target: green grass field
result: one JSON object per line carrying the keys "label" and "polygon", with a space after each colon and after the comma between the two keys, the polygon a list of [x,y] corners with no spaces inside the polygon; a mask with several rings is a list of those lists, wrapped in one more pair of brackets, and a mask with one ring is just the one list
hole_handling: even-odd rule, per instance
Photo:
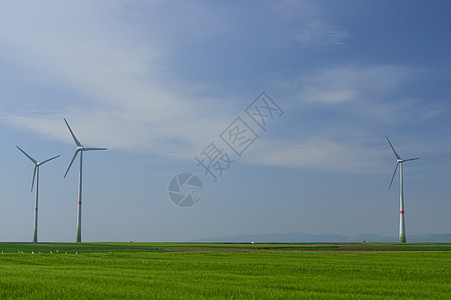
{"label": "green grass field", "polygon": [[339,299],[418,298],[449,299],[451,294],[451,244],[271,244],[189,244],[167,243],[46,243],[37,245],[25,243],[0,243],[0,299],[62,299],[66,298],[89,299],[115,298],[180,299],[225,298],[248,299],[269,299],[322,298]]}

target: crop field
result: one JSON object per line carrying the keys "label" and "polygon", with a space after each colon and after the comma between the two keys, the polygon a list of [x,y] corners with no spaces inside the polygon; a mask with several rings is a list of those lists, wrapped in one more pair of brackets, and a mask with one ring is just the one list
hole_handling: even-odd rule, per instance
{"label": "crop field", "polygon": [[290,299],[309,298],[332,299],[389,299],[418,298],[449,299],[451,292],[451,244],[317,244],[232,244],[148,243],[0,243],[0,299],[94,299],[113,298],[142,299],[208,299],[212,298],[259,299]]}

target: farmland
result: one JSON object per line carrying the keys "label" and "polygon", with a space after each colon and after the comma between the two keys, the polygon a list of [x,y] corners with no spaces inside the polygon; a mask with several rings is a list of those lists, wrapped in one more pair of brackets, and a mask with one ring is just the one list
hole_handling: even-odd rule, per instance
{"label": "farmland", "polygon": [[186,298],[239,298],[256,299],[269,298],[288,299],[292,298],[369,299],[429,298],[446,299],[451,293],[451,244],[253,244],[125,243],[45,243],[39,244],[17,243],[0,243],[0,298],[27,299],[71,298],[86,299],[113,298],[154,298],[163,299]]}

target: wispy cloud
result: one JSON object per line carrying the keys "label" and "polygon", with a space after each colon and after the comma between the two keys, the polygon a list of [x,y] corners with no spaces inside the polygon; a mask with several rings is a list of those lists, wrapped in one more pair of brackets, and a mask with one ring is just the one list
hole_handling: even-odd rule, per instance
{"label": "wispy cloud", "polygon": [[307,48],[321,51],[345,46],[347,40],[350,36],[349,32],[344,28],[338,25],[334,24],[328,19],[326,10],[321,5],[319,2],[285,0],[287,1],[278,1],[273,4],[277,12],[278,12],[285,18],[296,24],[295,29],[292,34],[297,41],[305,48]]}
{"label": "wispy cloud", "polygon": [[250,158],[253,162],[257,162],[289,167],[300,167],[318,170],[348,173],[383,173],[389,168],[390,156],[384,137],[385,134],[392,134],[403,137],[399,146],[402,151],[416,149],[415,155],[434,155],[446,153],[451,145],[450,140],[431,138],[420,138],[432,123],[436,125],[443,124],[443,128],[438,132],[429,132],[428,135],[450,137],[446,129],[446,116],[449,112],[449,105],[445,105],[441,99],[424,99],[411,97],[416,93],[409,88],[422,79],[422,71],[412,67],[397,65],[364,65],[348,64],[305,73],[298,77],[285,80],[278,78],[274,81],[273,87],[295,96],[298,102],[290,107],[301,116],[290,141],[263,141],[254,157]]}
{"label": "wispy cloud", "polygon": [[[254,148],[252,153],[247,160],[254,163],[293,168],[307,168],[321,171],[358,174],[373,174],[382,173],[386,171],[388,164],[387,159],[387,148],[385,144],[381,143],[384,140],[357,140],[353,139],[345,140],[332,139],[317,137],[310,137],[302,141],[281,142],[271,141],[263,141]],[[387,163],[383,163],[384,159]]]}
{"label": "wispy cloud", "polygon": [[[3,47],[0,57],[27,69],[28,73],[23,82],[64,97],[55,97],[43,108],[39,102],[28,101],[26,108],[19,107],[14,101],[1,103],[0,121],[20,130],[37,132],[55,141],[72,143],[62,120],[66,117],[83,143],[128,151],[151,153],[173,158],[190,160],[224,129],[244,107],[238,100],[226,95],[208,96],[212,88],[207,81],[194,84],[174,70],[168,57],[178,37],[182,39],[185,32],[193,32],[216,20],[210,16],[207,22],[194,23],[194,31],[188,30],[191,23],[178,20],[170,36],[164,36],[152,23],[130,22],[130,15],[134,16],[139,12],[123,4],[128,1],[74,2],[45,1],[38,3],[19,3],[11,1],[5,9],[0,10],[0,42]],[[381,157],[380,149],[368,139],[376,127],[402,119],[402,114],[416,120],[421,115],[425,121],[443,113],[443,107],[418,105],[425,102],[402,94],[401,88],[417,71],[410,67],[395,65],[365,65],[347,64],[310,72],[306,72],[277,81],[296,101],[291,101],[292,109],[307,115],[319,107],[326,113],[317,115],[323,128],[313,128],[302,137],[290,137],[275,142],[266,137],[249,160],[253,163],[291,167],[306,167],[356,173],[378,168]],[[284,1],[272,5],[282,16],[294,22],[293,39],[308,47],[331,47],[342,46],[347,36],[346,30],[330,23],[319,7],[303,1]],[[203,8],[192,15],[209,15],[208,9]],[[361,127],[357,128],[350,119],[359,117]],[[153,1],[136,3],[146,8]],[[344,106],[347,114],[337,118]],[[205,35],[214,35],[212,28]],[[402,100],[392,101],[401,94]],[[366,141],[357,143],[350,140]]]}
{"label": "wispy cloud", "polygon": [[299,28],[295,35],[296,39],[305,47],[312,48],[320,50],[330,48],[341,47],[346,45],[345,41],[350,35],[344,30],[326,23],[318,21],[314,22],[308,23]]}
{"label": "wispy cloud", "polygon": [[391,94],[398,90],[402,84],[406,82],[412,76],[415,71],[408,67],[392,65],[386,65],[364,66],[349,65],[335,67],[312,74],[304,75],[298,79],[299,89],[300,89],[299,98],[302,101],[334,104],[348,102],[358,99],[362,101],[373,100],[378,97],[383,101],[383,97]]}
{"label": "wispy cloud", "polygon": [[[38,102],[33,109],[21,110],[12,103],[2,105],[1,120],[17,128],[35,131],[55,140],[68,141],[62,118],[66,117],[77,132],[81,132],[85,143],[99,143],[113,148],[134,151],[148,151],[171,157],[192,157],[193,151],[199,151],[197,145],[205,143],[226,124],[229,110],[233,109],[224,98],[198,97],[192,90],[185,94],[187,86],[183,80],[170,80],[171,72],[163,67],[165,46],[153,44],[160,39],[147,36],[145,42],[138,38],[130,38],[129,31],[125,30],[129,25],[122,23],[120,18],[112,22],[113,18],[121,14],[121,6],[105,4],[71,5],[56,3],[51,4],[55,13],[42,18],[43,12],[49,8],[51,1],[44,5],[12,5],[8,14],[3,10],[0,39],[8,44],[9,50],[1,55],[37,71],[34,76],[48,76],[47,81],[57,82],[56,88],[79,96],[75,102],[71,98],[54,100],[58,110],[49,110],[48,106],[40,110]],[[23,24],[14,20],[19,14],[24,20]],[[41,81],[34,77],[30,81]]]}

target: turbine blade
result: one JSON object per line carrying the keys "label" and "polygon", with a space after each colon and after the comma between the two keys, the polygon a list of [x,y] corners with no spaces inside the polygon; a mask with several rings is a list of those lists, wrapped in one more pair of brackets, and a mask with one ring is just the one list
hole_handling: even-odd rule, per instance
{"label": "turbine blade", "polygon": [[410,159],[406,159],[403,161],[408,161],[417,160],[420,158],[414,158]]}
{"label": "turbine blade", "polygon": [[34,169],[32,182],[31,191],[33,191],[34,184],[37,171],[38,167],[38,165],[36,164]]}
{"label": "turbine blade", "polygon": [[401,159],[400,157],[395,150],[390,141],[388,137],[386,136],[388,135],[385,136],[391,147],[397,159]]}
{"label": "turbine blade", "polygon": [[82,146],[80,142],[78,140],[74,134],[67,121],[66,120],[65,118],[64,120],[72,136],[74,141],[77,146]]}
{"label": "turbine blade", "polygon": [[64,178],[65,178],[74,161],[79,151],[80,150],[76,150],[72,159],[64,176]]}
{"label": "turbine blade", "polygon": [[107,150],[107,148],[83,148],[83,151],[98,150]]}
{"label": "turbine blade", "polygon": [[15,146],[26,156],[35,164],[37,164],[37,161],[30,156],[23,150],[18,146]]}
{"label": "turbine blade", "polygon": [[56,156],[51,158],[44,161],[39,164],[42,165],[43,165],[43,164],[52,160],[61,156],[59,155]]}
{"label": "turbine blade", "polygon": [[391,187],[395,176],[399,163],[397,163],[392,177],[391,180],[389,187],[390,190]]}

